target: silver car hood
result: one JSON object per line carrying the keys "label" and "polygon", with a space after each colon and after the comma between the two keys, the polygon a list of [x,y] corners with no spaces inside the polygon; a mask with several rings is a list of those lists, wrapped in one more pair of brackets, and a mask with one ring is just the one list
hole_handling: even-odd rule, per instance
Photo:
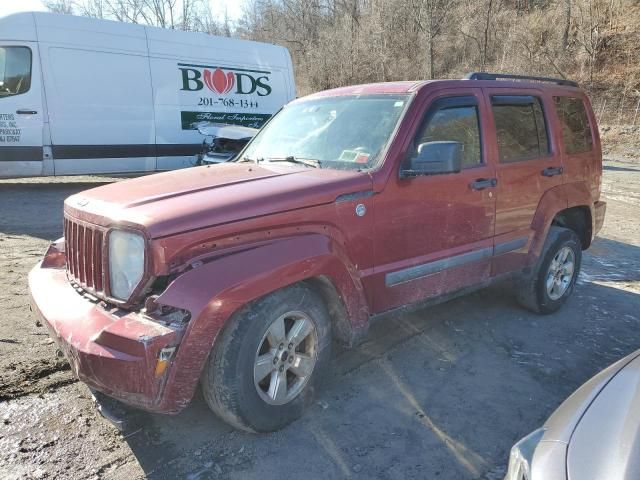
{"label": "silver car hood", "polygon": [[637,358],[640,358],[640,349],[623,358],[601,371],[586,382],[561,404],[549,418],[544,425],[545,432],[542,441],[558,442],[568,444],[575,429],[585,412],[594,400],[612,379],[618,373]]}
{"label": "silver car hood", "polygon": [[587,408],[572,434],[569,443],[567,457],[567,471],[569,480],[605,479],[610,480],[640,480],[640,357],[636,357],[612,377]]}

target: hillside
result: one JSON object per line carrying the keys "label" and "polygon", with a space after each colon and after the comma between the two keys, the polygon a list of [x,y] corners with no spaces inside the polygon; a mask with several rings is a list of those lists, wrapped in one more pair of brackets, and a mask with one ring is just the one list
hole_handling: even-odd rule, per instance
{"label": "hillside", "polygon": [[61,12],[244,38],[284,45],[291,51],[299,95],[333,87],[366,82],[434,78],[458,78],[471,71],[486,71],[555,76],[577,80],[589,93],[600,124],[607,153],[635,158],[640,147],[640,22],[640,2],[636,0],[244,0],[244,15],[234,21],[214,15],[208,0],[45,0],[51,10]]}
{"label": "hillside", "polygon": [[286,45],[292,53],[300,95],[333,87],[363,82],[431,78],[459,78],[470,71],[484,71],[553,76],[577,80],[589,93],[601,127],[605,153],[617,158],[637,158],[640,150],[640,14],[640,3],[632,0],[390,0],[383,1],[368,0],[256,0],[249,2],[245,15],[235,30],[235,34],[247,38]]}

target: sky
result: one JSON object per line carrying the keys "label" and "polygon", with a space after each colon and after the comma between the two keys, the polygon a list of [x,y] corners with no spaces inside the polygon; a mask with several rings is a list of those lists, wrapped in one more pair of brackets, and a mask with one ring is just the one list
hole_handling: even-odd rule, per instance
{"label": "sky", "polygon": [[[0,0],[0,17],[14,13],[26,11],[47,11],[40,0]],[[226,7],[230,19],[234,20],[240,17],[242,12],[242,6],[243,2],[240,0],[209,0],[211,4],[213,12],[223,16]]]}

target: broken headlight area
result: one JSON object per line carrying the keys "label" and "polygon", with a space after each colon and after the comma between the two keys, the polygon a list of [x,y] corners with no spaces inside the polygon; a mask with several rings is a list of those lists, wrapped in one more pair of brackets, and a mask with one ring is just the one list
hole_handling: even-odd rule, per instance
{"label": "broken headlight area", "polygon": [[181,341],[183,335],[187,324],[191,318],[191,314],[186,310],[162,304],[157,301],[158,295],[151,295],[146,300],[143,307],[140,311],[140,315],[144,318],[149,319],[170,329],[176,332],[177,336],[173,342],[159,350],[154,371],[155,378],[163,377],[170,366],[175,356],[178,346]]}
{"label": "broken headlight area", "polygon": [[170,328],[181,330],[188,323],[191,318],[190,312],[186,310],[162,304],[157,301],[159,295],[151,295],[146,300],[143,309],[139,312],[143,315]]}

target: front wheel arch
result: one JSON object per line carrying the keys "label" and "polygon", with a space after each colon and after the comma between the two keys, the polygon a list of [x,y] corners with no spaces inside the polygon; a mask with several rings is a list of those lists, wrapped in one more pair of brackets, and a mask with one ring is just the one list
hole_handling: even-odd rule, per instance
{"label": "front wheel arch", "polygon": [[368,331],[369,323],[359,324],[353,322],[348,312],[343,299],[339,291],[335,286],[331,279],[326,274],[306,279],[303,282],[309,285],[319,293],[323,300],[328,310],[332,323],[332,332],[333,338],[342,344],[348,347],[352,347],[358,344],[366,335]]}
{"label": "front wheel arch", "polygon": [[[312,401],[328,370],[331,354],[331,320],[321,296],[308,284],[301,282],[275,291],[242,307],[234,314],[216,340],[208,356],[201,378],[201,388],[206,401],[212,411],[225,421],[235,427],[250,432],[268,432],[280,429],[300,417]],[[313,320],[317,339],[317,356],[314,368],[303,389],[291,400],[284,404],[270,404],[262,398],[254,381],[256,351],[271,323],[282,315],[294,311],[304,312]]]}
{"label": "front wheel arch", "polygon": [[[318,278],[329,280],[336,292],[334,298],[340,298],[347,312],[346,318],[355,332],[366,332],[369,320],[369,308],[362,283],[349,259],[330,237],[311,233],[276,240],[256,247],[220,256],[184,273],[170,283],[157,299],[160,304],[189,311],[191,316],[165,385],[164,396],[167,402],[179,402],[182,409],[192,399],[208,355],[227,322],[243,306],[275,291],[305,281],[317,282]],[[362,338],[363,333],[353,337]]]}

